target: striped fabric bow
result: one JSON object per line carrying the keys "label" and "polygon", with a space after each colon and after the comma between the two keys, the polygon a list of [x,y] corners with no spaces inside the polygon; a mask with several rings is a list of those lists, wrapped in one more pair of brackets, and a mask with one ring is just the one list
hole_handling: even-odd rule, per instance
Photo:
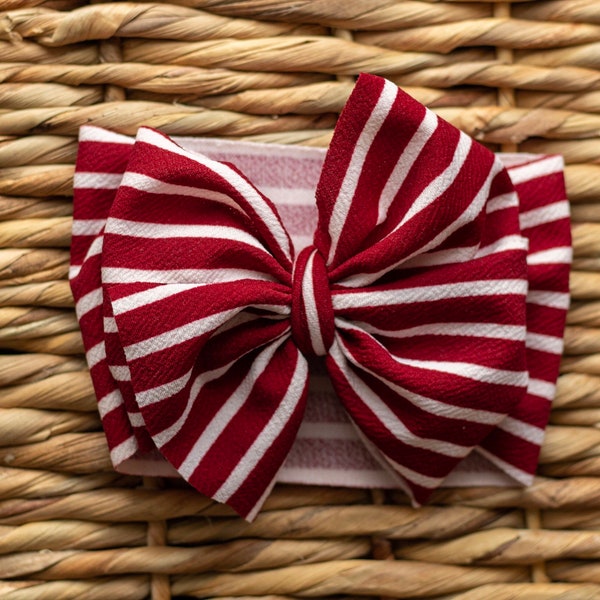
{"label": "striped fabric bow", "polygon": [[494,154],[451,126],[381,77],[362,75],[337,124],[316,191],[318,220],[313,243],[296,254],[275,205],[233,166],[187,150],[153,129],[141,128],[133,145],[117,134],[83,136],[77,163],[71,280],[89,364],[113,461],[121,464],[136,453],[157,452],[196,489],[251,519],[266,498],[298,432],[306,405],[310,362],[324,362],[335,391],[368,448],[419,505],[474,448],[518,481],[528,482],[534,472],[558,367],[565,318],[570,242],[559,158],[554,190],[524,209],[504,166]]}

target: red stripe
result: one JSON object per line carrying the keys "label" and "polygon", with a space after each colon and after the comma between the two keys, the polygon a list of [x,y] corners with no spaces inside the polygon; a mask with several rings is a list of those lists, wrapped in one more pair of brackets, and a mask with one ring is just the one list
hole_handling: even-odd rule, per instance
{"label": "red stripe", "polygon": [[[124,236],[107,233],[104,240],[103,262],[106,267],[145,269],[157,271],[176,269],[216,269],[229,268],[242,269],[259,272],[285,283],[291,281],[290,273],[283,270],[279,264],[265,252],[243,243],[234,242],[228,243],[222,239],[212,240],[208,238],[196,239],[185,237],[174,239],[147,239],[136,237]],[[203,283],[203,281],[191,279],[190,283]],[[141,262],[139,256],[144,257]]]}
{"label": "red stripe", "polygon": [[316,199],[319,215],[319,223],[315,235],[315,244],[323,256],[328,256],[331,241],[328,234],[329,222],[335,200],[338,194],[347,171],[351,152],[356,146],[359,137],[384,86],[384,79],[361,76],[359,80],[360,85],[356,85],[339,118],[336,127],[336,134],[331,141],[323,166],[316,192]]}
{"label": "red stripe", "polygon": [[79,141],[76,168],[77,172],[111,173],[116,174],[123,173],[127,167],[127,165],[132,149],[132,145],[108,142],[104,141]]}

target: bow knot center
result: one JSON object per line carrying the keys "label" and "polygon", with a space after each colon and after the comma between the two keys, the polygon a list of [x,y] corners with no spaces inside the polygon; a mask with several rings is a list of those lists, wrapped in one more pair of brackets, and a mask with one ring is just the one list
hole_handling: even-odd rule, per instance
{"label": "bow knot center", "polygon": [[306,356],[325,356],[333,343],[334,335],[334,315],[327,269],[324,258],[315,246],[311,246],[301,251],[295,260],[293,272],[291,318],[292,336],[301,352]]}

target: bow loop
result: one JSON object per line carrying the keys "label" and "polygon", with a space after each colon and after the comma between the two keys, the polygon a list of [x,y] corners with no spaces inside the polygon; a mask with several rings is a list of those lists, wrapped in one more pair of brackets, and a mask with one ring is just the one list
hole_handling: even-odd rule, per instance
{"label": "bow loop", "polygon": [[[483,206],[491,195],[515,192],[502,165],[493,153],[436,115],[387,80],[362,75],[341,115],[324,164],[317,192],[320,222],[314,239],[327,260],[332,283],[355,287],[369,285],[414,258],[456,245],[456,240],[449,239],[459,231],[461,245],[477,246],[480,241]],[[511,225],[518,234],[518,225],[515,219]]]}
{"label": "bow loop", "polygon": [[[202,267],[199,282],[203,282],[211,269],[219,269],[226,262],[243,270],[263,272],[280,281],[289,284],[293,257],[293,250],[289,236],[273,203],[232,166],[213,160],[202,154],[186,150],[159,132],[143,127],[138,132],[128,165],[115,199],[107,225],[107,233],[124,233],[138,238],[138,247],[132,249],[127,242],[121,250],[130,254],[136,252],[180,266]],[[162,239],[168,245],[176,238],[187,240],[176,256],[171,255],[175,247],[161,251]],[[144,240],[149,240],[153,250],[144,251]],[[191,246],[194,242],[196,246],[193,253]]]}

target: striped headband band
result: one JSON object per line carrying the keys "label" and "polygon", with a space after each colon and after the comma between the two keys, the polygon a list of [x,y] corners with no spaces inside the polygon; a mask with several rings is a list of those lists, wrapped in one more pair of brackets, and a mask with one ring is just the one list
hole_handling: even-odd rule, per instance
{"label": "striped headband band", "polygon": [[181,476],[199,491],[250,519],[256,515],[276,480],[362,486],[389,485],[404,488],[416,506],[427,501],[435,489],[467,471],[495,472],[500,480],[529,484],[535,471],[558,372],[567,307],[571,242],[561,157],[531,155],[495,155],[381,77],[361,75],[342,113],[327,151],[217,140],[175,141],[154,130],[141,127],[135,139],[94,127],[82,128],[75,177],[73,237],[70,278],[88,362],[113,463],[122,472]]}

